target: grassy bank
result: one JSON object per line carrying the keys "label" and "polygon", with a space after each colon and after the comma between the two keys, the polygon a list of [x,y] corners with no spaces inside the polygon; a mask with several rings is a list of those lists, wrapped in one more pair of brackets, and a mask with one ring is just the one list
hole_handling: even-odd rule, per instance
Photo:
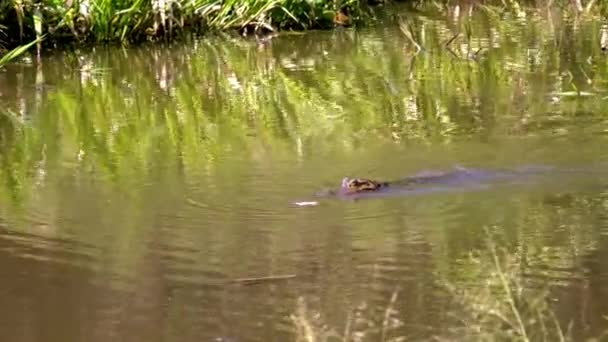
{"label": "grassy bank", "polygon": [[8,46],[15,46],[32,40],[47,33],[49,42],[136,42],[152,39],[169,38],[184,32],[197,33],[213,30],[237,29],[248,32],[262,30],[269,31],[288,28],[300,29],[317,28],[327,28],[336,25],[348,25],[359,22],[371,16],[370,8],[384,0],[301,1],[287,0],[137,0],[45,0],[41,1],[25,0],[7,0],[0,5],[0,29],[3,33],[0,39]]}
{"label": "grassy bank", "polygon": [[[185,33],[202,33],[217,30],[237,29],[243,33],[289,29],[329,28],[368,22],[374,17],[375,6],[394,1],[387,0],[196,0],[9,0],[0,2],[0,52],[16,47],[46,36],[45,47],[68,43],[139,42],[149,40],[170,39]],[[573,1],[557,1],[547,0],[545,6],[561,5],[575,13],[606,12],[603,2],[577,0]],[[519,11],[524,6],[529,5],[529,1],[479,1],[473,3],[482,7],[492,3],[506,11]],[[422,4],[435,1],[415,0],[400,0],[406,2]],[[436,1],[439,8],[446,1]],[[462,5],[468,8],[470,3]]]}

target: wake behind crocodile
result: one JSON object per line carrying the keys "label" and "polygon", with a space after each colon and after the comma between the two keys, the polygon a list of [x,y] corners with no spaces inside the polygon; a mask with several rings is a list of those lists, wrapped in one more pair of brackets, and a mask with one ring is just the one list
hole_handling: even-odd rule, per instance
{"label": "wake behind crocodile", "polygon": [[583,176],[607,174],[605,172],[595,168],[559,168],[552,166],[525,166],[509,169],[481,169],[457,167],[443,171],[424,171],[399,179],[391,181],[382,181],[365,178],[356,178],[344,177],[339,187],[332,189],[326,189],[318,192],[314,195],[315,199],[311,200],[294,202],[296,206],[314,206],[319,204],[319,199],[330,199],[355,200],[396,196],[409,196],[448,192],[481,191],[507,185],[511,186],[522,185],[539,184],[545,181],[563,181],[565,176],[572,177],[576,175]]}

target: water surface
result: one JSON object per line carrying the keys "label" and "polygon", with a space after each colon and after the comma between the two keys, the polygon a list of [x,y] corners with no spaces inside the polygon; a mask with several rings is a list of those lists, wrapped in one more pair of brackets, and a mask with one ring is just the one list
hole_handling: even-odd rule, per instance
{"label": "water surface", "polygon": [[[509,329],[474,315],[473,304],[503,302],[499,296],[482,297],[495,275],[488,240],[508,259],[523,291],[541,291],[557,321],[577,339],[600,335],[608,326],[608,271],[604,262],[608,256],[608,198],[607,135],[608,62],[599,45],[601,21],[592,17],[578,20],[555,11],[527,11],[525,17],[462,7],[457,17],[452,6],[447,12],[429,8],[406,16],[423,51],[418,53],[394,17],[367,28],[281,35],[263,44],[231,36],[209,37],[181,44],[54,53],[38,64],[16,63],[0,73],[0,99],[4,113],[0,118],[0,304],[0,336],[7,341],[283,341],[302,339],[304,332],[364,341],[424,340],[468,336],[474,341],[476,324],[492,333]],[[426,170],[445,170],[457,165],[485,170],[547,164],[558,168],[589,167],[595,171],[523,186],[496,186],[477,191],[454,191],[350,201],[323,198],[317,206],[298,208],[292,202],[309,199],[320,189],[338,186],[343,176],[394,179]],[[232,282],[237,278],[296,275],[292,278],[247,285]],[[462,33],[447,48],[445,44],[457,31]],[[469,300],[458,291],[476,294]],[[531,333],[540,331],[529,321]]]}

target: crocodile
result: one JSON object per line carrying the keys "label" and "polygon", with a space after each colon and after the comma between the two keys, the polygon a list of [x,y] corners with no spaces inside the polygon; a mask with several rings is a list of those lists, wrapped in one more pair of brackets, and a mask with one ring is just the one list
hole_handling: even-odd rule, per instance
{"label": "crocodile", "polygon": [[325,193],[318,193],[318,195],[334,195],[340,197],[347,197],[354,198],[369,197],[373,194],[380,194],[385,195],[395,193],[410,193],[420,191],[427,192],[437,190],[448,190],[454,188],[485,186],[492,182],[496,182],[520,179],[523,170],[507,171],[494,171],[457,167],[453,170],[445,171],[426,171],[400,179],[392,181],[379,181],[366,178],[351,178],[347,177],[343,178],[341,185],[337,190],[331,190]]}
{"label": "crocodile", "polygon": [[[438,192],[442,192],[485,189],[502,184],[528,184],[535,179],[551,174],[558,174],[557,169],[551,166],[526,166],[512,169],[492,170],[474,169],[458,167],[445,171],[425,171],[404,178],[391,181],[382,181],[365,178],[353,178],[347,177],[343,178],[340,186],[336,189],[326,189],[316,193],[315,197],[320,198],[335,197],[333,198],[357,200],[365,198],[384,197],[394,195],[411,195]],[[298,206],[317,205],[318,201],[295,202]]]}

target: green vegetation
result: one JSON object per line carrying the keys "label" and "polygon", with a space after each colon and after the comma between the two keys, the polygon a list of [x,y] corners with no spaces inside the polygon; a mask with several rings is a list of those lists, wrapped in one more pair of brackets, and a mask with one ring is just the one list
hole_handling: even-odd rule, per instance
{"label": "green vegetation", "polygon": [[29,43],[15,48],[9,51],[4,52],[4,53],[0,59],[0,68],[22,56],[26,51],[36,44],[40,44],[44,38],[44,36],[42,36]]}
{"label": "green vegetation", "polygon": [[38,48],[38,52],[40,52],[40,45],[43,39],[45,38],[44,35],[40,35],[33,41],[27,44],[21,45],[14,48],[10,50],[7,50],[6,45],[6,41],[1,37],[6,37],[5,27],[0,24],[0,68],[11,62],[15,60],[25,53],[28,49],[37,44]]}
{"label": "green vegetation", "polygon": [[342,25],[359,22],[370,15],[370,7],[375,1],[359,0],[331,1],[255,0],[231,0],[227,1],[211,0],[139,0],[133,1],[111,0],[46,0],[42,1],[22,0],[8,0],[0,3],[0,25],[5,27],[11,45],[48,34],[50,43],[69,42],[130,42],[172,37],[185,32],[199,33],[214,30],[236,29],[254,31],[271,31],[288,28],[302,29],[330,27],[336,24]]}
{"label": "green vegetation", "polygon": [[[300,29],[323,28],[369,22],[374,16],[374,5],[383,4],[386,0],[325,0],[315,1],[273,0],[138,0],[134,1],[114,0],[7,0],[0,3],[0,26],[5,29],[5,38],[11,47],[48,35],[48,46],[65,43],[134,42],[173,38],[184,33],[201,33],[220,30],[237,29],[243,32],[265,32],[283,29]],[[605,13],[607,6],[603,1],[547,1],[546,5],[567,7],[574,13]],[[509,11],[519,13],[526,1],[490,1],[500,12]],[[438,7],[443,6],[441,1],[410,0],[405,2],[413,4],[433,3]],[[485,3],[479,4],[479,8],[490,8]]]}

